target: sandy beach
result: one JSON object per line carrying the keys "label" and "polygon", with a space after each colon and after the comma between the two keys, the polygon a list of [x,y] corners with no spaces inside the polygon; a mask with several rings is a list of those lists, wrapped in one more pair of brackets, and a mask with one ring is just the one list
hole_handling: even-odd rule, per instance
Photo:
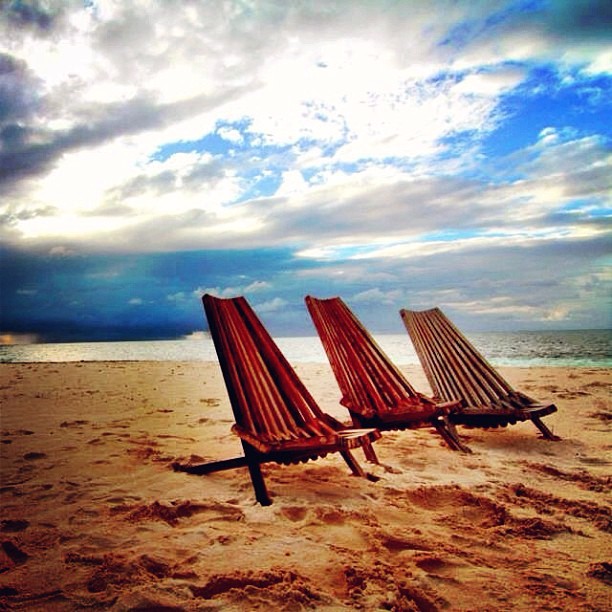
{"label": "sandy beach", "polygon": [[[233,416],[217,363],[126,362],[0,364],[1,442],[0,609],[71,610],[89,607],[116,610],[610,610],[612,598],[611,459],[612,375],[607,368],[500,368],[501,373],[517,388],[538,399],[555,402],[559,410],[544,420],[562,440],[556,443],[543,440],[531,422],[500,430],[458,430],[474,454],[451,452],[431,430],[385,433],[375,446],[382,466],[367,465],[360,450],[354,456],[380,479],[376,482],[352,476],[339,454],[296,466],[265,465],[263,469],[274,504],[265,508],[256,504],[246,468],[197,477],[171,470],[172,461],[228,458],[240,454],[240,443],[230,431]],[[324,410],[347,422],[331,372],[327,364],[302,364],[295,368]],[[424,375],[417,365],[402,368],[417,390],[429,391]]]}

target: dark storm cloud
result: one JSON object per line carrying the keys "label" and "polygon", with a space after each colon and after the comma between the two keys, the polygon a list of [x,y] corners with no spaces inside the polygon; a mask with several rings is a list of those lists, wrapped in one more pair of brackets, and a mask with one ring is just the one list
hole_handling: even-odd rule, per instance
{"label": "dark storm cloud", "polygon": [[529,2],[487,3],[486,8],[474,3],[474,10],[465,12],[464,17],[450,27],[440,43],[441,47],[454,50],[472,50],[477,53],[482,49],[490,48],[496,51],[510,42],[507,51],[512,51],[512,46],[526,37],[531,38],[536,45],[544,42],[548,48],[544,53],[552,63],[568,61],[568,56],[576,53],[577,62],[587,64],[591,61],[580,57],[580,52],[587,49],[591,52],[598,49],[604,52],[609,45],[612,26],[612,4],[607,0],[551,0],[539,2]]}
{"label": "dark storm cloud", "polygon": [[28,165],[37,163],[34,158],[28,158],[16,163],[14,157],[15,153],[28,148],[28,141],[33,131],[26,127],[39,107],[39,98],[36,92],[40,84],[34,76],[29,73],[25,62],[6,53],[0,53],[0,193],[2,193],[2,185],[3,179],[9,178],[13,181],[12,175],[19,166]]}
{"label": "dark storm cloud", "polygon": [[[501,329],[530,326],[559,328],[559,321],[544,318],[553,304],[568,304],[573,314],[564,327],[604,327],[611,322],[604,317],[607,292],[602,274],[609,245],[603,238],[558,242],[545,241],[518,249],[499,241],[496,245],[467,247],[452,254],[450,267],[448,253],[438,253],[419,257],[318,262],[294,257],[289,249],[267,249],[146,254],[78,254],[67,248],[33,252],[5,248],[0,251],[0,271],[3,281],[0,303],[3,331],[38,333],[45,340],[144,338],[172,338],[206,328],[199,297],[206,290],[226,295],[247,293],[272,333],[314,333],[303,306],[303,296],[309,293],[319,296],[342,295],[372,331],[402,333],[397,311],[400,307],[425,308],[438,305],[446,309],[458,323],[470,330]],[[276,300],[284,305],[280,311],[268,314],[264,306]],[[520,279],[516,279],[516,269],[522,270]],[[512,310],[495,306],[509,304]],[[249,294],[249,287],[257,288],[255,293]]]}
{"label": "dark storm cloud", "polygon": [[545,11],[546,17],[545,26],[547,30],[560,37],[578,40],[596,40],[609,43],[612,30],[612,3],[607,0],[562,0],[550,3],[550,9]]}
{"label": "dark storm cloud", "polygon": [[112,104],[85,110],[82,122],[69,129],[61,131],[53,131],[35,127],[24,127],[13,124],[5,126],[2,131],[2,148],[0,152],[0,181],[13,181],[22,176],[44,173],[55,160],[65,153],[78,148],[102,143],[122,134],[128,134],[159,125],[161,121],[161,110],[146,100],[136,99],[124,104]]}
{"label": "dark storm cloud", "polygon": [[0,133],[0,189],[3,182],[13,183],[24,176],[43,174],[65,153],[81,148],[99,145],[118,137],[142,132],[150,129],[163,127],[169,123],[202,111],[217,103],[218,98],[214,96],[202,95],[183,101],[167,104],[158,104],[154,101],[142,97],[133,99],[126,102],[99,105],[77,109],[79,116],[78,122],[69,129],[52,131],[44,128],[19,125],[15,123],[5,124]]}
{"label": "dark storm cloud", "polygon": [[[29,251],[0,247],[0,274],[2,278],[2,289],[0,293],[1,331],[34,333],[46,341],[175,338],[206,328],[200,298],[204,288],[235,286],[238,292],[249,286],[257,286],[259,302],[276,297],[275,291],[261,277],[273,278],[304,267],[306,263],[293,257],[287,250],[267,249],[256,251],[218,251],[122,255],[80,254],[64,249]],[[279,330],[279,324],[273,322],[273,328]]]}
{"label": "dark storm cloud", "polygon": [[36,79],[28,73],[27,66],[25,62],[9,54],[0,52],[0,126],[10,125],[28,116],[36,108],[36,96],[31,92],[36,86]]}
{"label": "dark storm cloud", "polygon": [[0,5],[0,19],[6,19],[11,26],[19,28],[31,28],[40,32],[45,32],[51,30],[57,18],[69,5],[75,3],[64,0],[59,1],[21,0],[4,0]]}

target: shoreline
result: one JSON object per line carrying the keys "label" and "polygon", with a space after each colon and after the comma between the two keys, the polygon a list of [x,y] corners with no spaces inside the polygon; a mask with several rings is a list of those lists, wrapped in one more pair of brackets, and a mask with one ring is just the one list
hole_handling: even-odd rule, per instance
{"label": "shoreline", "polygon": [[[471,336],[473,343],[495,367],[612,367],[612,330],[595,330],[584,334],[568,332],[488,332]],[[98,342],[15,345],[0,345],[0,363],[43,363],[127,361],[162,361],[217,362],[217,355],[211,338],[204,335],[197,339],[185,340]],[[290,363],[312,363],[327,364],[328,361],[318,336],[275,336],[278,346]],[[400,366],[420,365],[419,359],[406,332],[390,334],[373,334],[374,338],[394,363]]]}
{"label": "shoreline", "polygon": [[[601,367],[499,367],[500,371],[516,389],[559,408],[544,420],[563,440],[544,442],[531,422],[497,430],[458,430],[474,454],[453,453],[429,430],[384,433],[375,446],[382,466],[367,465],[361,453],[354,453],[361,465],[381,479],[375,483],[350,476],[339,454],[295,466],[264,465],[264,472],[274,504],[266,509],[256,504],[247,471],[236,469],[201,477],[172,472],[170,464],[177,460],[229,458],[240,453],[240,443],[229,430],[234,420],[217,362],[101,362],[0,363],[2,507],[0,562],[0,608],[72,610],[88,606],[117,610],[165,606],[170,609],[276,610],[436,609],[607,609],[612,586],[612,532],[610,454],[612,369]],[[323,410],[346,422],[349,414],[338,404],[339,392],[328,365],[321,363],[296,363],[294,367]],[[400,366],[417,391],[430,392],[419,365]]]}

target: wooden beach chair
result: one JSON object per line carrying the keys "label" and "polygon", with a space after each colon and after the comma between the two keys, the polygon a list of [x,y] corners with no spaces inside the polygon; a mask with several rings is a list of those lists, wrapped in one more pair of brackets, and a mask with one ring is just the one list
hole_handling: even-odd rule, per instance
{"label": "wooden beach chair", "polygon": [[348,429],[335,419],[321,410],[257,317],[244,297],[221,299],[207,294],[203,296],[203,304],[231,403],[235,421],[232,431],[240,437],[245,456],[197,465],[175,465],[175,470],[198,474],[207,474],[212,472],[246,466],[249,470],[257,501],[264,506],[272,503],[267,491],[260,465],[267,462],[290,464],[319,458],[333,452],[339,452],[355,475],[368,477],[349,451],[358,447],[368,447],[382,434],[374,429]]}
{"label": "wooden beach chair", "polygon": [[[342,395],[340,403],[348,409],[354,424],[359,427],[375,427],[382,431],[434,427],[452,450],[470,451],[460,440],[446,419],[451,412],[460,405],[458,401],[436,402],[415,390],[384,352],[361,323],[340,298],[318,299],[307,295],[305,301],[328,358]],[[373,449],[365,447],[367,459],[377,462]]]}
{"label": "wooden beach chair", "polygon": [[402,309],[400,313],[435,396],[445,401],[461,400],[463,406],[449,417],[453,423],[474,427],[503,427],[521,421],[531,420],[547,440],[559,440],[540,419],[545,416],[557,411],[555,404],[542,404],[522,393],[514,390],[461,333],[438,307],[424,311],[414,311]]}

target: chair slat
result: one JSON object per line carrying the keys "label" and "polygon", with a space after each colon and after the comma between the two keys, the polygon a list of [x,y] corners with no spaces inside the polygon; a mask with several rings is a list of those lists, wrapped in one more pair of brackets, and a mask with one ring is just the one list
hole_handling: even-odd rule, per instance
{"label": "chair slat", "polygon": [[[433,310],[433,316],[437,321],[437,329],[444,330],[452,342],[451,346],[454,346],[459,360],[463,359],[465,363],[469,363],[473,370],[479,375],[474,378],[477,385],[480,380],[483,387],[487,386],[488,390],[486,392],[488,396],[502,395],[505,393],[513,393],[513,389],[498,373],[484,357],[467,339],[449,319],[445,317],[438,307]],[[466,367],[466,373],[470,370]]]}
{"label": "chair slat", "polygon": [[418,355],[427,366],[425,370],[429,381],[436,393],[445,399],[462,399],[473,405],[487,404],[495,399],[513,392],[512,388],[504,381],[484,358],[443,314],[437,307],[430,310],[421,312],[402,310],[401,314]]}
{"label": "chair slat", "polygon": [[291,420],[300,425],[307,421],[317,418],[321,418],[323,414],[320,408],[295,372],[278,347],[271,338],[244,298],[238,302],[243,310],[242,315],[248,322],[250,331],[257,339],[257,348],[269,372],[272,383],[282,398],[282,404]]}
{"label": "chair slat", "polygon": [[343,395],[343,403],[355,411],[365,410],[370,413],[378,413],[394,409],[400,402],[418,397],[417,392],[387,356],[369,333],[339,298],[321,300],[308,296],[306,303],[327,354]]}
{"label": "chair slat", "polygon": [[[239,408],[235,413],[237,423],[257,433],[280,439],[292,439],[295,427],[283,412],[281,400],[270,381],[270,374],[255,346],[253,337],[244,331],[236,303],[223,303],[226,311],[223,324],[219,326],[218,336],[222,339],[224,350],[224,360],[232,374],[233,394]],[[214,313],[219,323],[219,312]],[[233,355],[233,359],[227,359],[227,355]]]}
{"label": "chair slat", "polygon": [[[425,367],[424,369],[435,396],[448,401],[451,398],[462,398],[457,381],[451,374],[450,369],[450,360],[444,359],[444,353],[440,349],[437,337],[431,331],[424,327],[418,319],[412,317],[412,313],[410,313],[411,330],[413,330],[411,337],[418,355]],[[427,347],[432,347],[432,350],[427,350]]]}

